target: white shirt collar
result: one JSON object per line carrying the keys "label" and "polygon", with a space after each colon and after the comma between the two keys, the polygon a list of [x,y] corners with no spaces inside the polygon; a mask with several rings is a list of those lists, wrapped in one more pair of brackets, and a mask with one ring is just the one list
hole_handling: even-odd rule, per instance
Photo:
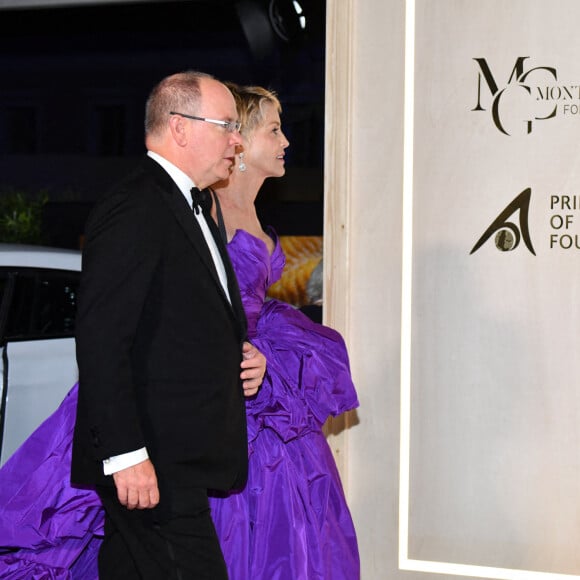
{"label": "white shirt collar", "polygon": [[195,186],[194,182],[180,169],[160,155],[152,151],[147,151],[147,155],[161,165],[170,176],[188,201],[191,207],[192,204],[191,193],[191,188]]}

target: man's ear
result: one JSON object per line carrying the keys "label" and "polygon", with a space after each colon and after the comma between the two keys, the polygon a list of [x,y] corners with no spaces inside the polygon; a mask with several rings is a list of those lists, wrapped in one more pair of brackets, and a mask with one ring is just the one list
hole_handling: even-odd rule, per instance
{"label": "man's ear", "polygon": [[182,147],[186,145],[188,140],[186,122],[184,118],[178,115],[171,115],[169,121],[169,126],[172,136],[174,140],[178,145]]}

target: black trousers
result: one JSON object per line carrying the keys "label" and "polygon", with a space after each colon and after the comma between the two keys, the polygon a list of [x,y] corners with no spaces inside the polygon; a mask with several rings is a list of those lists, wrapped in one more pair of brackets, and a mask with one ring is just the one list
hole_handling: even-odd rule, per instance
{"label": "black trousers", "polygon": [[178,491],[172,490],[170,502],[166,501],[159,509],[129,510],[119,503],[114,488],[99,488],[99,493],[105,509],[105,537],[99,553],[99,579],[105,580],[227,580],[228,576],[224,559],[210,513],[207,495],[207,490],[187,488]]}

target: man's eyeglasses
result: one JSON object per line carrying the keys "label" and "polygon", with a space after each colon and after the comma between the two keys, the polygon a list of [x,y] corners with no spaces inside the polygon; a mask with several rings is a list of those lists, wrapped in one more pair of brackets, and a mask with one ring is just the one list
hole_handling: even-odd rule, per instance
{"label": "man's eyeglasses", "polygon": [[178,115],[189,119],[202,121],[222,126],[228,133],[239,132],[241,128],[241,122],[237,121],[225,121],[202,117],[179,113],[172,111],[168,114],[173,115]]}

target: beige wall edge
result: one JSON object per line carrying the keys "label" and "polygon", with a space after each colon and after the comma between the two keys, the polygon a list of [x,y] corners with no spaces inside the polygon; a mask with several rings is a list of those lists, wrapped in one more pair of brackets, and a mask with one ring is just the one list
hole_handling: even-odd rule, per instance
{"label": "beige wall edge", "polygon": [[[351,70],[352,66],[352,22],[353,0],[329,1],[327,3],[325,126],[324,192],[324,297],[324,322],[341,333],[349,345],[349,322],[350,288],[348,276],[349,268],[350,205],[351,173],[351,150],[350,125],[352,114]],[[339,417],[329,419],[325,428],[347,495],[348,436],[349,412]]]}

